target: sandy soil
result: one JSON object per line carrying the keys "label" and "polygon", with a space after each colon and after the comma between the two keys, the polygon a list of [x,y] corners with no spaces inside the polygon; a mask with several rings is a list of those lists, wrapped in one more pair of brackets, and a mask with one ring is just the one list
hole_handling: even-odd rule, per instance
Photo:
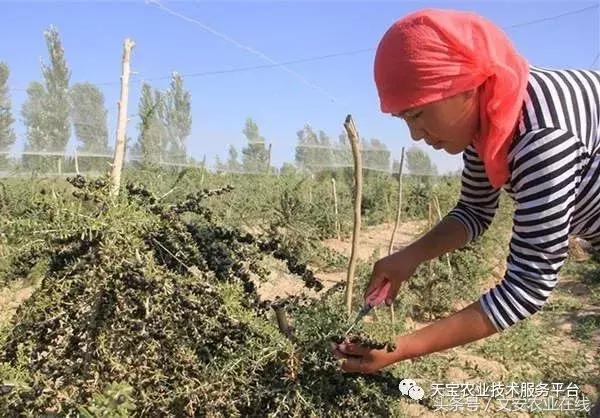
{"label": "sandy soil", "polygon": [[[258,291],[262,298],[271,300],[278,296],[285,297],[303,292],[312,297],[318,297],[317,292],[306,291],[302,282],[288,273],[284,263],[273,263],[270,280],[260,284]],[[361,231],[358,258],[363,261],[367,261],[375,254],[377,259],[383,257],[387,254],[390,239],[394,224],[389,223],[365,228]],[[426,226],[426,222],[418,221],[413,221],[401,224],[395,237],[393,249],[396,250],[410,243],[421,234]],[[316,275],[325,285],[324,291],[337,283],[346,280],[346,269],[334,272],[323,272],[315,271]],[[350,238],[341,240],[335,239],[330,239],[323,241],[324,245],[348,257],[350,256],[352,243]]]}

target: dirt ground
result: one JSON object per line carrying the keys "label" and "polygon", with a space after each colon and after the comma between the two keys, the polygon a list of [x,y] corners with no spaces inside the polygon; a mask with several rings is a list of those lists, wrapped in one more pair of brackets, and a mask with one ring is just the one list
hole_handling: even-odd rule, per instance
{"label": "dirt ground", "polygon": [[[577,327],[586,316],[600,318],[600,307],[591,303],[589,296],[591,289],[578,278],[564,273],[547,303],[561,306],[571,304],[578,309],[557,310],[554,315],[538,314],[530,319],[535,326],[548,327],[553,331],[548,337],[548,344],[543,349],[543,356],[558,363],[564,358],[568,358],[572,353],[582,353],[581,361],[588,365],[590,373],[600,373],[600,329],[592,330],[584,341],[576,335]],[[434,359],[445,359],[451,365],[441,372],[440,381],[461,383],[470,382],[503,382],[508,375],[520,369],[535,370],[538,364],[515,364],[510,360],[494,359],[481,353],[479,349],[482,345],[497,342],[506,336],[497,334],[486,339],[462,347],[458,347],[428,356]],[[359,256],[360,260],[369,260],[375,252],[377,258],[386,256],[393,224],[383,224],[364,229],[361,234]],[[304,291],[302,284],[295,278],[286,276],[282,265],[280,270],[273,275],[274,280],[260,286],[260,292],[263,297],[271,298],[278,295],[282,297]],[[426,221],[404,223],[400,226],[394,245],[395,250],[410,243],[426,230]],[[433,412],[424,406],[408,401],[401,400],[405,411],[409,416],[422,417],[462,417],[464,413],[449,413]],[[490,277],[482,282],[482,293],[502,280],[506,264],[504,259],[499,259],[490,271]],[[335,272],[315,274],[324,282],[326,289],[347,278],[345,269]],[[349,256],[351,249],[351,240],[328,239],[323,242],[329,248]],[[423,328],[430,323],[414,321],[410,318],[404,318],[407,333]],[[586,384],[580,387],[580,391],[591,400],[598,396],[598,386]],[[583,261],[586,257],[579,251],[572,255],[576,261]],[[509,416],[522,417],[529,417],[531,414],[514,412]],[[458,310],[468,305],[472,301],[465,301],[454,307]],[[490,416],[487,412],[468,416]],[[313,292],[308,292],[310,296],[319,297]],[[506,349],[510,352],[510,342]],[[374,320],[367,317],[365,321]],[[419,360],[407,360],[413,362]]]}
{"label": "dirt ground", "polygon": [[0,326],[8,323],[19,305],[29,298],[37,286],[33,281],[29,280],[21,282],[15,282],[10,285],[0,289]]}
{"label": "dirt ground", "polygon": [[[600,374],[600,329],[591,329],[584,340],[576,334],[583,318],[600,318],[600,306],[594,304],[590,297],[592,289],[577,277],[562,274],[556,289],[552,292],[548,304],[567,307],[554,312],[537,314],[531,318],[533,324],[549,327],[552,331],[548,338],[549,343],[543,348],[543,356],[551,361],[559,362],[573,353],[582,353],[581,362],[585,363],[591,373]],[[515,364],[511,361],[486,357],[477,349],[483,345],[507,337],[497,334],[484,340],[431,355],[426,357],[445,361],[450,365],[441,371],[440,381],[461,383],[470,382],[502,382],[505,377],[521,367],[536,369],[537,364]],[[273,267],[270,281],[259,286],[259,293],[263,298],[272,299],[277,296],[283,297],[304,292],[313,297],[319,297],[315,292],[307,292],[300,280],[287,274],[283,263],[276,263]],[[386,255],[393,224],[384,224],[362,229],[359,256],[360,260],[370,260],[375,253],[378,258]],[[6,323],[20,304],[29,297],[35,288],[34,282],[16,283],[0,291],[0,322]],[[422,221],[402,223],[395,240],[394,250],[407,245],[425,231],[426,223]],[[429,417],[462,417],[465,413],[435,413],[423,406],[409,400],[400,400],[406,413],[410,416]],[[345,269],[333,272],[316,272],[316,276],[324,283],[326,289],[346,279]],[[345,255],[350,256],[351,240],[330,239],[323,242],[326,246]],[[482,292],[502,279],[505,263],[501,261],[493,268],[489,279],[482,284]],[[429,323],[414,321],[410,318],[404,318],[406,334],[424,327]],[[598,386],[587,384],[579,388],[590,400],[598,397]],[[530,417],[527,413],[512,413],[511,417]],[[455,308],[459,309],[469,304],[465,302]],[[412,363],[420,360],[414,359],[406,361]],[[581,254],[577,254],[578,260],[582,260]],[[478,416],[490,416],[486,413]]]}
{"label": "dirt ground", "polygon": [[[379,252],[381,257],[386,256],[393,228],[392,222],[369,227],[362,230],[360,236],[358,258],[364,260],[369,259],[375,251]],[[416,239],[420,234],[424,232],[427,225],[426,221],[419,220],[406,222],[400,224],[396,233],[394,241],[393,251],[396,251]],[[323,241],[324,245],[336,251],[349,257],[351,252],[351,238],[341,240],[335,239],[330,239]]]}
{"label": "dirt ground", "polygon": [[[287,273],[285,266],[280,263],[274,263],[271,278],[268,282],[261,283],[258,290],[260,295],[263,299],[273,299],[278,296],[285,297],[303,292],[312,297],[318,297],[318,293],[305,290],[302,282]],[[377,258],[384,257],[387,253],[393,228],[393,223],[386,223],[362,229],[360,236],[358,259],[364,261],[369,260],[374,254],[378,254]],[[413,241],[423,232],[427,221],[409,221],[401,224],[395,236],[393,250],[395,251]],[[339,282],[346,280],[346,269],[333,272],[324,272],[315,270],[315,274],[324,284],[324,291]],[[325,246],[350,258],[352,244],[351,239],[329,239],[322,242]]]}

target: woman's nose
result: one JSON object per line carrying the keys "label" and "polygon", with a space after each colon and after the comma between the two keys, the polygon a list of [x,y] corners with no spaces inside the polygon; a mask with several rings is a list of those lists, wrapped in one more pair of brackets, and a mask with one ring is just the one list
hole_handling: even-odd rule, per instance
{"label": "woman's nose", "polygon": [[408,125],[411,137],[414,141],[418,141],[424,138],[425,136],[425,131],[422,129],[414,125],[409,123]]}

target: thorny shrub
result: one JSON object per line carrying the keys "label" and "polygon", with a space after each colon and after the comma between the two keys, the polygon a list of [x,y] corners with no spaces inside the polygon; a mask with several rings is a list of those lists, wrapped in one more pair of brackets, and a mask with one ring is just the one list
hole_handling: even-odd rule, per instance
{"label": "thorny shrub", "polygon": [[91,182],[79,177],[71,179],[77,198],[55,197],[40,200],[39,223],[45,225],[40,253],[30,253],[34,265],[45,259],[47,267],[40,286],[18,310],[0,346],[0,378],[5,383],[0,398],[0,413],[4,416],[54,414],[71,416],[93,414],[152,416],[174,415],[201,416],[390,416],[397,405],[399,378],[388,372],[371,377],[342,374],[329,351],[329,341],[347,326],[339,291],[330,291],[317,303],[302,296],[288,299],[288,311],[294,315],[295,337],[291,342],[278,331],[268,309],[270,302],[258,299],[254,279],[263,280],[269,275],[262,266],[264,257],[271,256],[285,261],[290,271],[301,278],[308,288],[321,289],[321,282],[275,236],[251,234],[216,222],[204,202],[211,196],[230,192],[230,188],[203,190],[169,204],[141,185],[129,184],[123,197],[113,202],[107,195],[108,185],[105,178]]}

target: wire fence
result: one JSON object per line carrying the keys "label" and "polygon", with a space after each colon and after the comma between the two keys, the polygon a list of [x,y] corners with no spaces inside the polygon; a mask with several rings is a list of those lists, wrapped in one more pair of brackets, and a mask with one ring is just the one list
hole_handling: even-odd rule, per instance
{"label": "wire fence", "polygon": [[[133,66],[130,105],[127,116],[128,121],[127,144],[138,141],[137,146],[128,146],[125,162],[128,166],[151,164],[166,168],[181,169],[196,168],[218,173],[258,175],[279,175],[289,169],[311,174],[353,168],[353,159],[349,143],[343,141],[339,144],[325,143],[312,131],[305,133],[309,141],[286,146],[286,158],[292,160],[276,168],[271,162],[271,149],[257,131],[254,141],[248,137],[247,146],[262,149],[255,155],[243,155],[240,160],[207,162],[205,157],[199,161],[181,153],[185,153],[184,145],[176,158],[167,157],[161,144],[168,142],[175,148],[185,142],[177,133],[177,124],[171,122],[158,126],[163,117],[158,98],[165,98],[168,93],[150,85],[146,112],[139,110],[143,100],[143,87],[151,81],[174,80],[175,74],[185,79],[274,68],[279,68],[287,72],[303,85],[317,91],[335,103],[341,104],[340,100],[324,89],[288,66],[293,64],[313,62],[343,56],[350,56],[374,51],[374,48],[342,50],[329,54],[302,57],[287,61],[277,61],[249,45],[164,5],[160,1],[152,0],[150,4],[166,13],[196,26],[216,37],[262,60],[264,64],[208,71],[186,71],[170,74],[147,74],[143,68],[139,72],[135,60]],[[109,169],[113,160],[113,153],[110,149],[111,139],[116,123],[116,115],[105,109],[103,92],[98,89],[99,96],[92,100],[95,93],[87,89],[88,97],[81,97],[76,108],[80,110],[70,115],[69,128],[56,123],[45,130],[36,125],[37,119],[22,125],[14,145],[24,146],[25,150],[16,152],[0,151],[0,177],[13,177],[35,174],[49,176],[63,176],[69,173],[93,175],[102,173]],[[399,167],[394,155],[385,145],[366,142],[361,145],[363,168],[367,171],[397,176]],[[64,132],[70,145],[79,140],[78,144],[101,144],[93,151],[32,150],[40,136],[40,130],[52,133],[52,129]],[[505,30],[518,30],[522,28],[597,10],[600,5],[594,4],[561,13],[504,26]],[[423,168],[404,169],[405,175],[440,176],[434,166],[430,165]],[[145,136],[158,143],[158,150],[150,156],[141,154],[141,138]],[[7,92],[18,92],[34,96],[35,89],[7,86]],[[79,84],[118,87],[122,83],[116,79],[112,81]],[[59,134],[49,142],[50,147],[63,147]],[[600,58],[600,52],[594,49],[591,67],[595,68]],[[44,103],[32,101],[30,113],[35,110]],[[21,100],[22,112],[27,109],[28,101]],[[136,101],[139,112],[135,113]]]}
{"label": "wire fence", "polygon": [[[217,174],[262,175],[283,175],[289,170],[310,175],[331,171],[354,169],[350,147],[338,146],[331,147],[323,146],[298,146],[302,148],[320,150],[320,157],[316,160],[307,159],[303,161],[286,162],[279,168],[271,165],[266,161],[255,161],[246,166],[242,163],[231,164],[215,162],[209,164],[205,158],[199,161],[186,155],[177,161],[159,159],[150,159],[141,155],[126,153],[125,163],[126,167],[136,167],[149,166],[179,169],[198,169]],[[109,170],[112,165],[114,154],[108,152],[104,153],[75,151],[23,151],[17,154],[7,151],[0,151],[0,178],[32,176],[60,177],[79,174],[91,176],[101,175]],[[361,150],[363,161],[363,170],[397,176],[399,171],[398,161],[389,161],[390,151],[365,148]],[[438,177],[450,175],[455,173],[438,174],[436,169],[408,169],[404,167],[403,175]],[[378,162],[368,163],[373,154],[380,154],[386,157]],[[341,158],[339,153],[336,159],[336,152],[345,152]],[[329,154],[331,158],[324,158],[322,154]]]}

